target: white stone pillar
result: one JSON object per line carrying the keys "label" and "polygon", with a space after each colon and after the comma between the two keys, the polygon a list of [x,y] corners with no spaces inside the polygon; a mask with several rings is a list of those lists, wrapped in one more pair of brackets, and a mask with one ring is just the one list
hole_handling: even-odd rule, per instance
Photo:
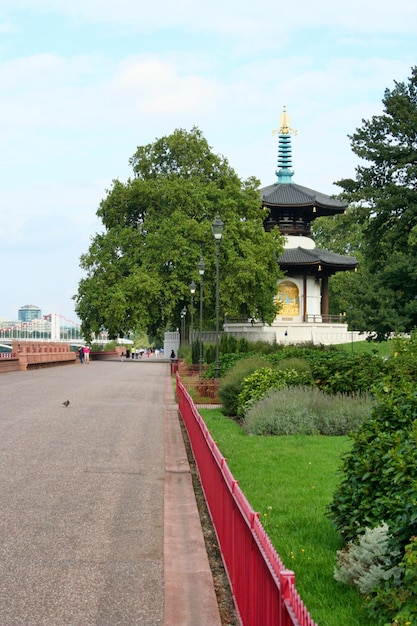
{"label": "white stone pillar", "polygon": [[60,323],[58,315],[56,313],[52,313],[51,316],[51,341],[60,341]]}

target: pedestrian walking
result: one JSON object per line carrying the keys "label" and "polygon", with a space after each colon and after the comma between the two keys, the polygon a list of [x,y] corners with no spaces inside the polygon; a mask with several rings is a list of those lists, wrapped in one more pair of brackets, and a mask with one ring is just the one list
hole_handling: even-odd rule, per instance
{"label": "pedestrian walking", "polygon": [[78,350],[79,358],[81,364],[85,363],[84,362],[84,347],[82,346],[80,346]]}
{"label": "pedestrian walking", "polygon": [[85,362],[87,365],[90,361],[90,348],[87,344],[84,348],[84,354]]}

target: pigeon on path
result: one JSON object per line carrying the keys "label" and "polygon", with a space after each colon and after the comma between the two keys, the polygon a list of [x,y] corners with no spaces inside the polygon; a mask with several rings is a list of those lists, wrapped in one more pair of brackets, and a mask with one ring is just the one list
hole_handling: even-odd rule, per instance
{"label": "pigeon on path", "polygon": [[70,402],[71,401],[67,400],[62,403],[64,407],[68,407],[70,403]]}

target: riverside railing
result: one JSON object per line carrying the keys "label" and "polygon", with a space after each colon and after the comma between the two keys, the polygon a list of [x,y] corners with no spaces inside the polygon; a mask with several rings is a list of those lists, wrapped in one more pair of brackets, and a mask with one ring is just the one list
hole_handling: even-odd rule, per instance
{"label": "riverside railing", "polygon": [[236,608],[243,626],[316,626],[295,588],[295,574],[286,568],[274,548],[259,519],[259,514],[254,512],[232,474],[186,389],[177,373],[176,384],[178,404],[181,416],[187,430],[204,493],[230,583]]}

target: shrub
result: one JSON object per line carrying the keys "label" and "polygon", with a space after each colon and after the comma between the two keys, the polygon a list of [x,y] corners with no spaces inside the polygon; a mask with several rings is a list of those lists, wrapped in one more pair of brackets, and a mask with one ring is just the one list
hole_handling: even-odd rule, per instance
{"label": "shrub", "polygon": [[204,355],[205,361],[209,364],[215,364],[216,352],[216,348],[215,344],[207,344],[204,348]]}
{"label": "shrub", "polygon": [[305,402],[301,402],[297,399],[311,393],[310,389],[284,387],[280,389],[270,389],[263,397],[247,410],[241,426],[250,435],[279,435],[308,434],[319,434],[315,423],[314,416]]}
{"label": "shrub", "polygon": [[303,384],[303,378],[299,373],[294,370],[274,370],[269,367],[262,367],[243,380],[241,393],[239,393],[238,402],[237,414],[240,418],[244,417],[245,413],[271,389],[278,389],[286,386]]}
{"label": "shrub", "polygon": [[200,344],[199,340],[195,340],[192,342],[191,349],[191,363],[193,364],[197,364],[199,363],[200,355]]}
{"label": "shrub", "polygon": [[417,623],[417,537],[413,536],[405,547],[405,551],[400,564],[400,571],[401,575],[399,580],[383,582],[379,586],[374,592],[365,607],[366,612],[373,621],[371,623],[386,624],[391,624],[399,626],[411,626]]}
{"label": "shrub", "polygon": [[387,362],[379,356],[366,354],[349,354],[330,346],[312,346],[300,347],[289,346],[282,351],[277,351],[267,357],[271,363],[278,364],[284,359],[289,357],[300,358],[308,362],[311,369],[314,384],[320,389],[329,394],[338,393],[359,393],[368,392],[372,385],[382,380],[387,370]]}
{"label": "shrub", "polygon": [[278,352],[282,352],[283,346],[279,344],[266,342],[261,340],[249,342],[245,338],[239,339],[239,344],[240,348],[246,341],[247,347],[246,351],[255,352],[264,356],[277,353]]}
{"label": "shrub", "polygon": [[282,371],[286,371],[291,370],[295,371],[300,374],[307,380],[312,383],[311,367],[307,360],[300,357],[294,356],[279,360],[276,364],[275,369]]}
{"label": "shrub", "polygon": [[378,356],[366,355],[350,355],[337,352],[333,353],[329,352],[319,353],[309,353],[307,357],[311,366],[312,374],[315,384],[322,390],[329,394],[340,393],[360,393],[367,392],[377,383],[382,381],[386,370],[386,362]]}
{"label": "shrub", "polygon": [[417,392],[415,385],[408,384],[399,390],[382,385],[378,392],[371,416],[353,435],[353,444],[351,450],[343,456],[343,462],[341,470],[341,481],[334,495],[329,511],[330,516],[337,528],[347,540],[353,539],[367,528],[380,525],[383,520],[389,525],[393,538],[401,552],[411,536],[417,534]]}
{"label": "shrub", "polygon": [[[232,368],[237,361],[241,360],[242,356],[237,353],[232,353],[224,356],[219,357],[220,371],[220,376],[224,376],[227,371]],[[207,378],[213,378],[215,374],[215,369],[216,365],[213,361],[213,363],[209,364],[203,376]]]}
{"label": "shrub", "polygon": [[314,388],[301,386],[270,390],[256,403],[248,410],[242,423],[244,429],[248,434],[265,435],[288,435],[301,433],[305,434],[340,435],[347,434],[358,427],[370,414],[372,403],[370,396],[347,396],[339,394],[330,396]]}
{"label": "shrub", "polygon": [[324,435],[331,436],[335,436],[348,435],[358,430],[361,425],[368,419],[371,413],[374,400],[370,393],[354,394],[337,393],[330,396],[322,392],[314,394],[311,398],[311,402],[317,414],[317,424],[319,432]]}
{"label": "shrub", "polygon": [[180,345],[178,349],[177,356],[178,358],[183,360],[185,364],[186,363],[190,365],[192,364],[192,355],[191,346],[187,345]]}
{"label": "shrub", "polygon": [[389,380],[392,386],[400,384],[405,381],[412,382],[416,380],[417,376],[417,330],[413,330],[409,338],[401,337],[397,337],[393,339],[393,345],[394,347],[393,354],[387,362]]}
{"label": "shrub", "polygon": [[357,587],[362,595],[366,595],[383,582],[394,577],[398,580],[400,575],[400,568],[396,566],[391,567],[391,563],[395,560],[389,552],[388,532],[389,533],[388,525],[384,524],[372,529],[366,529],[364,534],[355,541],[350,541],[344,549],[337,552],[337,562],[334,572],[334,578],[339,582]]}
{"label": "shrub", "polygon": [[238,397],[241,390],[242,381],[250,374],[264,365],[265,361],[262,357],[244,358],[239,358],[235,363],[227,372],[222,379],[219,389],[218,395],[222,402],[225,415],[232,416],[237,416],[237,407]]}
{"label": "shrub", "polygon": [[237,350],[241,353],[248,353],[253,350],[251,350],[250,344],[246,338],[240,338],[238,342]]}
{"label": "shrub", "polygon": [[238,340],[234,336],[223,333],[220,340],[219,346],[219,350],[220,354],[234,353],[238,352]]}

